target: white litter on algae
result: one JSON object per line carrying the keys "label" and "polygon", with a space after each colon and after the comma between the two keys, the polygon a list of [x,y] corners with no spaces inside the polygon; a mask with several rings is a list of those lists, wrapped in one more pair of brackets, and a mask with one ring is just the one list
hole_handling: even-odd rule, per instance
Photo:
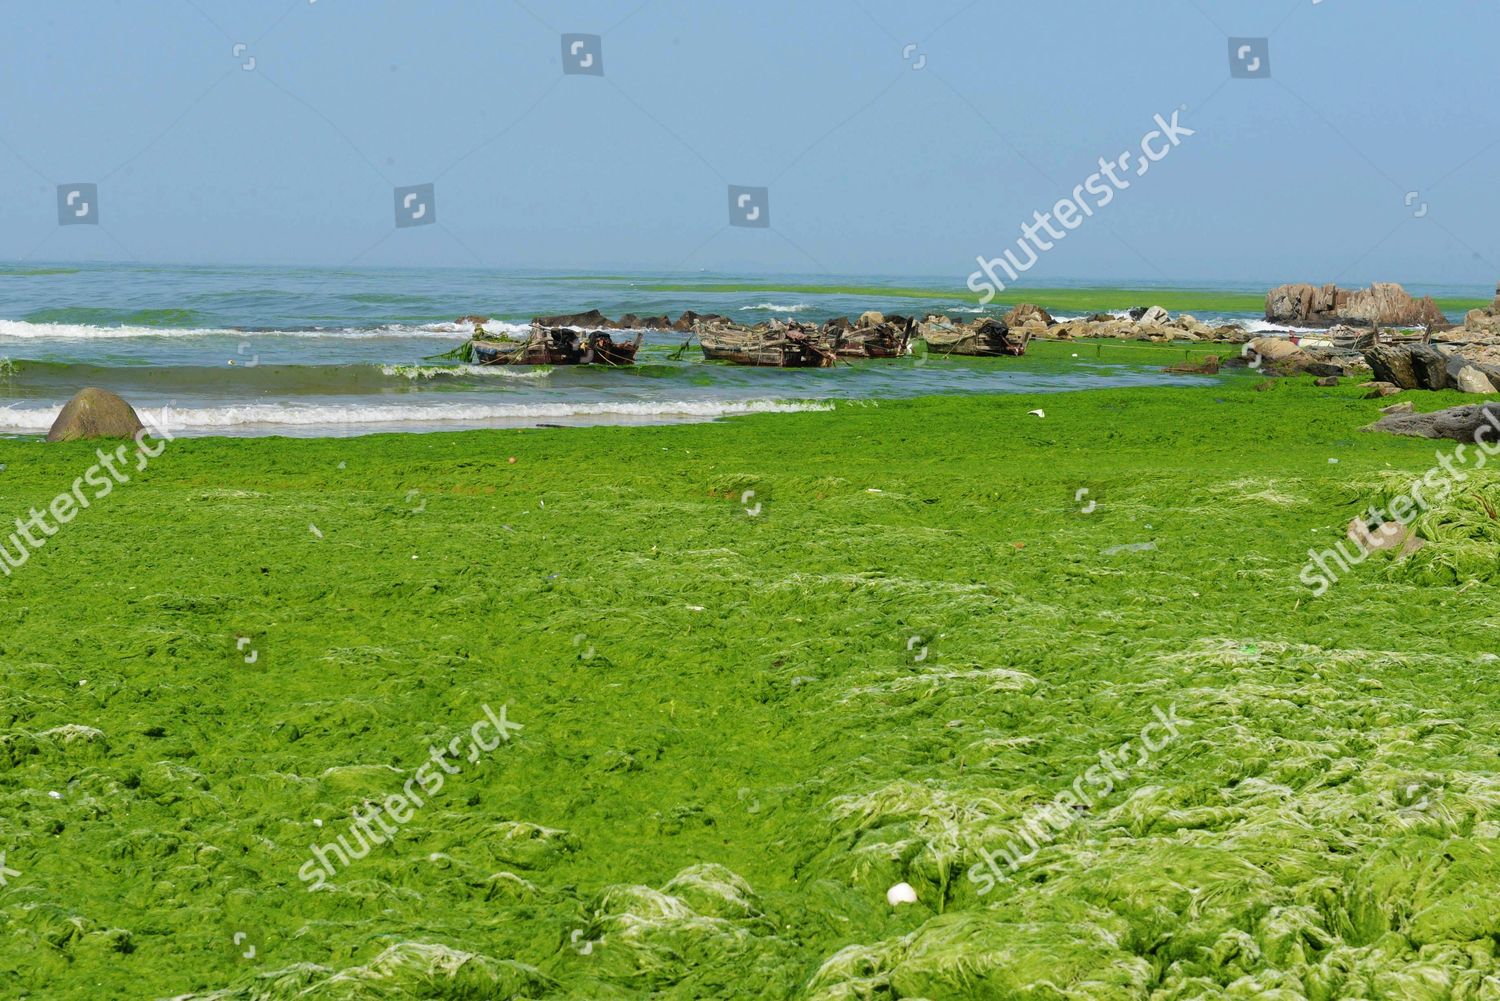
{"label": "white litter on algae", "polygon": [[[1006,398],[938,398],[687,426],[389,435],[350,440],[182,440],[0,583],[0,995],[24,999],[191,998],[201,1001],[568,999],[904,1000],[1500,999],[1500,700],[1496,699],[1500,608],[1477,571],[1493,542],[1473,507],[1433,512],[1429,546],[1404,564],[1371,559],[1313,598],[1297,571],[1384,490],[1383,469],[1409,481],[1432,465],[1431,444],[1357,433],[1377,412],[1359,390],[1229,375],[1217,385]],[[313,849],[349,837],[353,814],[405,789],[432,755],[481,717],[485,704],[525,727],[503,749],[463,764],[406,822],[311,894],[297,875]],[[0,441],[0,510],[25,513],[73,482],[91,447]],[[1078,347],[1038,343],[1025,358],[971,363],[1045,373]],[[1176,737],[1145,743],[1158,710],[1183,722]],[[1132,346],[1142,365],[1178,362],[1183,350]],[[1101,559],[1101,550],[1148,537],[1160,551]],[[1119,771],[1106,794],[1087,778],[1104,753]],[[1457,562],[1439,559],[1450,538],[1476,547]]]}

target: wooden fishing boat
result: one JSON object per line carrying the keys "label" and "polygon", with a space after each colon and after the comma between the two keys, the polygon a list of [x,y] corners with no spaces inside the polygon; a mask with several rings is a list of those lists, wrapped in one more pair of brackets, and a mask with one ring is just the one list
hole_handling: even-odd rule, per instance
{"label": "wooden fishing boat", "polygon": [[972,326],[930,323],[922,325],[921,336],[926,342],[930,352],[943,355],[981,356],[1023,356],[1031,338],[1030,330],[1009,328],[1004,322],[992,319],[985,319]]}
{"label": "wooden fishing boat", "polygon": [[799,325],[787,325],[779,328],[751,328],[720,326],[704,326],[695,331],[706,359],[748,366],[793,368],[834,366],[838,358],[838,343],[827,343],[816,328],[805,328]]}
{"label": "wooden fishing boat", "polygon": [[892,316],[878,323],[861,327],[851,326],[847,320],[831,321],[824,329],[825,342],[831,340],[836,333],[840,337],[837,353],[840,358],[896,358],[906,355],[916,326],[914,321],[906,317]]}
{"label": "wooden fishing boat", "polygon": [[469,345],[472,363],[483,365],[575,365],[598,364],[614,366],[632,365],[643,339],[644,333],[638,333],[633,341],[616,341],[603,331],[587,331],[565,327],[548,327],[535,323],[526,339],[488,336],[480,326]]}

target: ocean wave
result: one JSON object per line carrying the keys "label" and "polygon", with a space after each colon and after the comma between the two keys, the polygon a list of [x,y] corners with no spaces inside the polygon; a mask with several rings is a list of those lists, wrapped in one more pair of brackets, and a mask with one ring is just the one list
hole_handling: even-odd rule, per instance
{"label": "ocean wave", "polygon": [[[259,426],[348,426],[486,422],[522,419],[612,418],[631,419],[670,418],[710,418],[759,413],[783,413],[833,410],[834,404],[822,401],[734,400],[701,401],[536,403],[532,404],[446,404],[402,405],[252,404],[202,408],[138,407],[137,411],[148,427],[160,427],[172,432]],[[61,412],[62,407],[30,408],[0,407],[0,432],[21,433],[47,431]]]}
{"label": "ocean wave", "polygon": [[782,305],[767,302],[760,304],[740,307],[740,311],[749,311],[794,312],[811,308],[810,304],[804,303],[799,303],[788,305]]}
{"label": "ocean wave", "polygon": [[1279,332],[1302,333],[1326,333],[1325,329],[1319,328],[1298,327],[1261,320],[1255,320],[1234,319],[1229,321],[1228,325],[1240,327],[1251,333]]}
{"label": "ocean wave", "polygon": [[[135,338],[190,338],[217,337],[252,341],[257,338],[277,337],[368,339],[390,337],[428,337],[448,339],[471,335],[473,324],[449,322],[421,324],[389,324],[372,328],[310,328],[279,330],[246,330],[230,328],[177,328],[150,326],[105,326],[90,324],[32,322],[17,320],[0,320],[0,339],[35,340],[81,340]],[[489,333],[524,334],[531,330],[528,323],[494,321],[483,325]]]}

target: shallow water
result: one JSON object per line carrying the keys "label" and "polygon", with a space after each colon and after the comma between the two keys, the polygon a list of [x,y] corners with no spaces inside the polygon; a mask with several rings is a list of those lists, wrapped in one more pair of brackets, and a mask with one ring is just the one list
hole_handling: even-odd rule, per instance
{"label": "shallow water", "polygon": [[[827,371],[748,369],[705,363],[696,346],[674,359],[686,335],[651,331],[635,368],[480,369],[431,359],[465,341],[472,327],[454,321],[460,314],[491,316],[490,330],[522,331],[532,315],[598,308],[609,316],[715,311],[751,322],[776,315],[818,320],[874,308],[893,313],[976,315],[980,310],[935,282],[891,281],[882,287],[904,292],[888,296],[786,277],[787,293],[774,293],[775,277],[737,285],[715,275],[567,277],[440,269],[366,270],[138,265],[15,265],[0,269],[0,357],[11,361],[0,373],[0,434],[32,435],[44,432],[68,397],[84,385],[103,385],[182,434],[330,435],[560,423],[662,423],[780,409],[805,409],[833,399],[877,400],[935,394],[1010,393],[1161,383],[1169,380],[1153,367],[1080,364],[1073,370],[1044,374],[1011,372],[1003,363],[950,360],[927,365],[921,358],[864,362]],[[1255,314],[1198,311],[1201,320],[1260,326]],[[1119,309],[1132,305],[1105,290],[1096,309]],[[1244,292],[1248,289],[1205,284],[1203,293]]]}

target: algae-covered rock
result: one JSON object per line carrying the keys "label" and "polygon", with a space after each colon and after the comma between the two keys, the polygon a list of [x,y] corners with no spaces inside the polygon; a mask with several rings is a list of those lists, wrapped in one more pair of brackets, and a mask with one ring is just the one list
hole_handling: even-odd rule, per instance
{"label": "algae-covered rock", "polygon": [[82,389],[65,405],[46,436],[48,442],[62,442],[95,438],[130,438],[144,430],[144,426],[133,408],[120,397],[110,391],[94,387]]}

